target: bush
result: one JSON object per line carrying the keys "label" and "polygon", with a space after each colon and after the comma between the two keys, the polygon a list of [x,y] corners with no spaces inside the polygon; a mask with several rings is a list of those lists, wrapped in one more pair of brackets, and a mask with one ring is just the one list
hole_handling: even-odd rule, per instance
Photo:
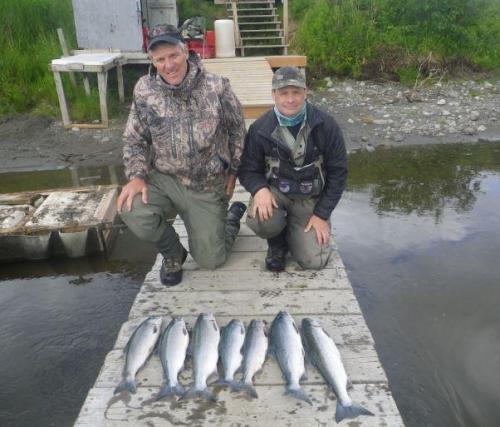
{"label": "bush", "polygon": [[65,29],[70,38],[73,38],[74,31],[72,27],[68,28],[67,23],[73,23],[73,16],[70,2],[66,0],[18,0],[14,1],[0,0],[0,22],[4,23],[0,37],[0,70],[0,114],[31,110],[41,103],[53,105],[52,112],[57,111],[58,105],[52,74],[49,70],[48,65],[53,58],[60,56],[60,49],[55,28],[61,27]]}
{"label": "bush", "polygon": [[291,45],[301,53],[307,54],[313,76],[329,73],[354,77],[382,77],[408,81],[417,73],[425,73],[462,67],[491,69],[500,68],[500,2],[495,0],[314,0],[310,2],[296,0],[291,7],[291,16],[298,20],[299,28]]}

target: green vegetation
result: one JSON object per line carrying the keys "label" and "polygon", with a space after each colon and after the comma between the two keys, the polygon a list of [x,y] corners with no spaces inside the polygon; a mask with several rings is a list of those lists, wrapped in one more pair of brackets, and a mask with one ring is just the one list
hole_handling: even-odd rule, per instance
{"label": "green vegetation", "polygon": [[414,82],[417,75],[434,75],[457,70],[490,70],[500,68],[500,2],[495,0],[299,0],[293,0],[290,7],[290,13],[299,26],[293,41],[296,50],[307,55],[313,76],[320,76],[328,73],[359,78],[383,77],[400,80],[407,83]]}
{"label": "green vegetation", "polygon": [[211,30],[214,26],[214,21],[218,19],[227,19],[227,10],[225,5],[214,5],[213,0],[177,0],[177,4],[179,19],[179,25],[189,18],[197,16],[205,17],[207,29]]}
{"label": "green vegetation", "polygon": [[0,0],[0,22],[4,23],[0,36],[0,70],[0,114],[33,110],[45,113],[56,114],[58,110],[58,103],[52,74],[49,70],[48,65],[53,58],[58,57],[61,53],[55,28],[62,27],[70,41],[74,38],[73,17],[70,0]]}

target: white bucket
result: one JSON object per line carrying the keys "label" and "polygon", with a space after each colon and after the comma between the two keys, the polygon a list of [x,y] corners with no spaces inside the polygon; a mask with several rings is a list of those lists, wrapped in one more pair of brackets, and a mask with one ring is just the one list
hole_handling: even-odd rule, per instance
{"label": "white bucket", "polygon": [[223,20],[216,20],[214,24],[215,33],[215,37],[216,57],[219,58],[235,57],[235,45],[234,28],[234,24],[232,20],[225,19]]}

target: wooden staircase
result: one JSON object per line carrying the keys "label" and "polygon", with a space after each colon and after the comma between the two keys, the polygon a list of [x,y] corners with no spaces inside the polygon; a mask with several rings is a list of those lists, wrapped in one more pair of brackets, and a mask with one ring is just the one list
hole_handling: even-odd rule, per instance
{"label": "wooden staircase", "polygon": [[254,55],[273,54],[280,54],[287,55],[288,51],[287,32],[288,9],[287,2],[283,2],[285,23],[282,23],[276,9],[274,0],[226,0],[226,4],[229,18],[234,20],[235,26],[235,30],[236,46],[240,51],[241,56],[246,56],[250,53]]}

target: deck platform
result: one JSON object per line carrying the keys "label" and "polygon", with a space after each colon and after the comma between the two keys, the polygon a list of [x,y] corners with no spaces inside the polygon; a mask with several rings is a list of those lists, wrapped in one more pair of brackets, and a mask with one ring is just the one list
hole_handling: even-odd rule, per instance
{"label": "deck platform", "polygon": [[[74,426],[209,426],[302,427],[335,425],[335,398],[315,369],[307,366],[308,379],[302,383],[314,406],[284,395],[284,383],[277,363],[272,359],[266,360],[263,370],[256,378],[255,383],[259,398],[251,401],[242,394],[230,393],[227,389],[210,387],[217,396],[217,403],[210,403],[199,399],[178,402],[174,400],[152,401],[164,381],[161,363],[157,355],[153,355],[137,376],[138,391],[135,395],[121,394],[114,396],[113,391],[120,380],[124,363],[123,350],[134,329],[147,315],[162,315],[166,324],[172,316],[184,316],[189,328],[193,327],[197,314],[204,312],[213,312],[220,327],[225,326],[233,318],[240,318],[247,325],[255,318],[271,321],[280,310],[285,310],[292,314],[299,325],[303,317],[313,317],[319,320],[335,341],[341,353],[347,373],[354,385],[350,392],[353,399],[374,413],[373,417],[361,416],[354,420],[343,421],[340,425],[365,426],[404,426],[403,422],[391,394],[386,376],[376,353],[374,342],[355,297],[337,248],[333,245],[333,254],[327,268],[321,271],[303,271],[291,260],[284,273],[271,273],[265,270],[264,261],[266,242],[258,237],[243,223],[233,252],[226,264],[215,271],[201,270],[190,256],[186,262],[182,285],[168,289],[159,283],[158,272],[161,262],[160,256],[146,277],[131,309],[128,321],[122,326],[113,349],[108,355],[93,387],[90,391]],[[192,369],[189,362],[181,375],[181,383],[186,386],[191,384]],[[181,221],[176,220],[174,224],[186,246],[186,231]],[[238,187],[233,199],[248,202],[248,194]]]}

